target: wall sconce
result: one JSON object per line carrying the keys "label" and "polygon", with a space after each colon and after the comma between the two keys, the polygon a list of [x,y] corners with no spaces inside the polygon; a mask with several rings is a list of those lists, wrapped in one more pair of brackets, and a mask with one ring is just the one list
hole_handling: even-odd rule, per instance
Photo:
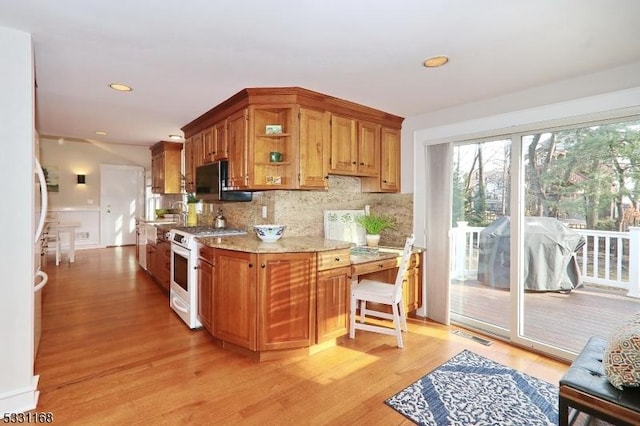
{"label": "wall sconce", "polygon": [[77,177],[77,184],[84,184],[86,183],[85,178],[86,180],[86,176],[83,174],[78,174]]}

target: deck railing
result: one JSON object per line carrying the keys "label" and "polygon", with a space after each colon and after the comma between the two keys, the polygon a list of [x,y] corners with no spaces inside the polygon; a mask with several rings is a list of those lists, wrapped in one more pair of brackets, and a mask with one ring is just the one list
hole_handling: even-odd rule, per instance
{"label": "deck railing", "polygon": [[[640,227],[631,227],[629,232],[620,232],[578,229],[574,230],[583,236],[585,240],[584,246],[575,253],[580,269],[582,282],[592,284],[626,290],[628,296],[635,297],[640,297]],[[458,222],[456,227],[451,230],[452,279],[476,279],[478,270],[479,244],[480,232],[485,228],[467,226],[467,222]]]}

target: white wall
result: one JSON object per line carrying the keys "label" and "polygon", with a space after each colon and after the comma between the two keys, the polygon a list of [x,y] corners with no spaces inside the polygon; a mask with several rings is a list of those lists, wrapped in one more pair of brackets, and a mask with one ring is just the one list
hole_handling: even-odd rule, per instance
{"label": "white wall", "polygon": [[0,69],[0,79],[3,83],[2,94],[0,98],[0,127],[3,131],[3,154],[0,158],[0,180],[3,184],[3,206],[2,210],[3,242],[0,246],[0,270],[2,274],[0,291],[0,413],[22,411],[34,408],[37,402],[37,378],[33,376],[34,324],[33,264],[34,260],[34,175],[33,171],[34,111],[34,79],[31,38],[29,34],[0,27],[0,55],[3,59]]}
{"label": "white wall", "polygon": [[[411,160],[403,162],[403,192],[414,191],[414,229],[417,245],[424,246],[426,239],[424,218],[426,214],[426,162],[425,149],[426,145],[508,134],[549,127],[581,123],[596,120],[627,116],[640,113],[640,62],[604,72],[552,84],[521,92],[407,119],[403,128],[403,154]],[[623,86],[623,89],[602,93],[603,88]],[[596,94],[575,97],[581,91]],[[539,104],[547,99],[558,99],[554,102]],[[407,169],[411,169],[411,176],[405,176]]]}
{"label": "white wall", "polygon": [[[402,193],[417,192],[424,181],[424,156],[423,145],[438,143],[451,140],[460,140],[495,133],[512,131],[511,127],[557,119],[575,117],[579,115],[628,107],[634,100],[618,102],[617,96],[606,96],[602,99],[605,103],[600,105],[599,95],[608,95],[640,87],[640,63],[633,63],[628,65],[610,69],[494,98],[406,118],[403,124],[402,135]],[[574,99],[576,103],[566,103]],[[628,91],[629,96],[634,94]]]}
{"label": "white wall", "polygon": [[[151,153],[148,146],[139,146],[119,144],[104,144],[99,142],[58,139],[53,139],[49,137],[41,137],[40,144],[40,159],[43,167],[55,166],[59,173],[59,192],[52,192],[48,195],[51,208],[77,208],[98,207],[100,199],[100,164],[132,165],[141,166],[148,170],[150,169]],[[78,186],[76,178],[77,174],[86,174],[86,184]]]}

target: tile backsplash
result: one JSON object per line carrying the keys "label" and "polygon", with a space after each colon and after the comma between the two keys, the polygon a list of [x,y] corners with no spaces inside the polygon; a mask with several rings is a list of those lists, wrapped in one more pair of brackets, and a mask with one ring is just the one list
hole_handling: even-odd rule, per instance
{"label": "tile backsplash", "polygon": [[[224,202],[203,204],[199,218],[200,224],[211,224],[217,212],[218,208],[222,208],[228,227],[242,228],[252,232],[252,226],[256,224],[278,223],[286,225],[285,236],[324,236],[323,211],[331,209],[364,209],[364,205],[369,205],[372,212],[388,214],[394,216],[397,221],[396,229],[382,231],[380,245],[401,247],[413,228],[413,194],[395,194],[361,193],[360,179],[356,177],[336,176],[330,175],[329,180],[329,191],[287,191],[283,190],[255,192],[251,202]],[[262,206],[267,207],[267,219],[262,218]]]}

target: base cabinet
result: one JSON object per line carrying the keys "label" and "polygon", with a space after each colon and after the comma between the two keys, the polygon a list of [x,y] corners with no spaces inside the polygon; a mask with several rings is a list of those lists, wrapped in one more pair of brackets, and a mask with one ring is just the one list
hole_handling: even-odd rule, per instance
{"label": "base cabinet", "polygon": [[256,254],[217,249],[214,256],[213,295],[212,301],[213,309],[212,333],[214,337],[252,351],[263,351],[307,347],[312,344],[314,337],[314,311],[311,307],[314,301],[316,264],[314,253]]}
{"label": "base cabinet", "polygon": [[148,244],[145,246],[146,252],[147,272],[153,277],[157,276],[158,272],[157,267],[158,264],[157,259],[157,246],[152,244]]}
{"label": "base cabinet", "polygon": [[314,324],[312,297],[315,292],[315,278],[316,270],[315,253],[289,253],[285,254],[259,254],[258,259],[259,264],[258,277],[258,351],[300,348],[307,347],[313,344]]}
{"label": "base cabinet", "polygon": [[204,328],[210,332],[212,331],[212,309],[213,299],[214,265],[214,249],[204,246],[198,248],[199,254],[197,267],[198,275],[198,320],[202,323]]}
{"label": "base cabinet", "polygon": [[212,332],[213,336],[225,341],[253,351],[257,350],[257,312],[256,308],[257,294],[256,254],[252,253],[216,249],[214,257],[215,269],[215,277],[213,281],[213,298],[212,302],[214,307],[213,316]]}
{"label": "base cabinet", "polygon": [[320,343],[348,334],[349,316],[350,288],[351,281],[350,274],[350,267],[342,267],[318,272],[317,279],[317,330],[316,343]]}
{"label": "base cabinet", "polygon": [[165,291],[169,292],[170,286],[170,275],[171,247],[169,241],[159,241],[157,246],[156,257],[156,275],[154,276],[160,285]]}

